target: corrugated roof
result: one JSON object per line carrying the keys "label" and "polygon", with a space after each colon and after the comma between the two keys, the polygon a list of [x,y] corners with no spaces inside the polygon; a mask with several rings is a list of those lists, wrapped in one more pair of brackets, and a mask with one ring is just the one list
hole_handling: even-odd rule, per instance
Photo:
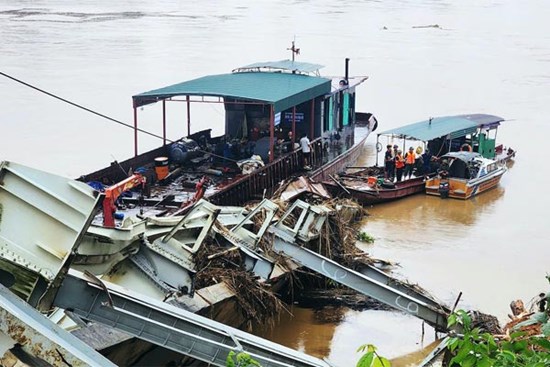
{"label": "corrugated roof", "polygon": [[279,61],[274,61],[260,62],[240,67],[234,70],[260,69],[264,68],[284,70],[300,72],[306,73],[310,73],[315,72],[324,67],[323,65],[289,60],[281,60]]}
{"label": "corrugated roof", "polygon": [[450,134],[453,138],[456,137],[464,136],[475,131],[476,128],[485,126],[490,127],[496,126],[505,119],[498,116],[483,114],[472,114],[468,115],[464,115],[437,117],[382,132],[377,135],[391,135],[406,139],[428,141],[439,137],[446,136]]}
{"label": "corrugated roof", "polygon": [[239,99],[273,104],[276,112],[280,112],[319,96],[330,93],[331,89],[331,80],[324,78],[299,74],[275,72],[240,72],[236,73],[207,76],[158,89],[133,96],[134,106],[138,107],[168,98],[187,95],[194,96],[208,96]]}

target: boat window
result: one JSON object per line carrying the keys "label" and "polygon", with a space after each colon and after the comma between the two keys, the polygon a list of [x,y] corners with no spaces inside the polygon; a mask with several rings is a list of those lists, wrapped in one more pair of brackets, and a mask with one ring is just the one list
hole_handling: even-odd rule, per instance
{"label": "boat window", "polygon": [[482,174],[484,174],[482,169],[481,172],[481,173],[480,172],[481,163],[477,161],[470,161],[468,166],[469,170],[470,177],[468,178],[474,178],[478,177],[478,174]]}
{"label": "boat window", "polygon": [[451,163],[451,164],[448,171],[450,177],[468,179],[470,178],[470,173],[468,167],[465,162],[459,159],[454,159]]}

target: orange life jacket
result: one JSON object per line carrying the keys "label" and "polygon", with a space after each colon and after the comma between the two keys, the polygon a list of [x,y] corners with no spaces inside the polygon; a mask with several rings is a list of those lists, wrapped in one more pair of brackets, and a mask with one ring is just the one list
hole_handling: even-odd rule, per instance
{"label": "orange life jacket", "polygon": [[414,152],[410,152],[410,150],[406,155],[405,159],[407,164],[414,164],[416,158]]}
{"label": "orange life jacket", "polygon": [[405,166],[404,160],[401,154],[396,155],[395,166],[397,169],[402,168]]}

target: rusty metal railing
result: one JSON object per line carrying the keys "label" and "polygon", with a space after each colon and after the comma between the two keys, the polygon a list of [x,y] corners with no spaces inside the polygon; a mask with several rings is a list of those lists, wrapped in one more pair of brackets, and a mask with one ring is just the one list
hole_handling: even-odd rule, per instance
{"label": "rusty metal railing", "polygon": [[[242,177],[219,191],[207,197],[209,201],[217,205],[239,205],[249,200],[256,198],[260,198],[264,196],[264,189],[267,194],[270,194],[282,180],[287,178],[296,173],[303,171],[303,154],[300,148],[295,150],[281,157],[246,176]],[[319,167],[324,163],[326,156],[323,149],[322,138],[320,137],[312,141],[312,149],[311,164],[313,169]]]}

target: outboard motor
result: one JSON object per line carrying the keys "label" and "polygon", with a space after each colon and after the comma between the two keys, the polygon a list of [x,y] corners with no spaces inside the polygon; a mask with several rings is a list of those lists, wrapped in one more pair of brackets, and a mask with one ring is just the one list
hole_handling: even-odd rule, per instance
{"label": "outboard motor", "polygon": [[439,189],[438,190],[441,198],[448,198],[449,196],[450,186],[448,181],[441,181],[439,185]]}

